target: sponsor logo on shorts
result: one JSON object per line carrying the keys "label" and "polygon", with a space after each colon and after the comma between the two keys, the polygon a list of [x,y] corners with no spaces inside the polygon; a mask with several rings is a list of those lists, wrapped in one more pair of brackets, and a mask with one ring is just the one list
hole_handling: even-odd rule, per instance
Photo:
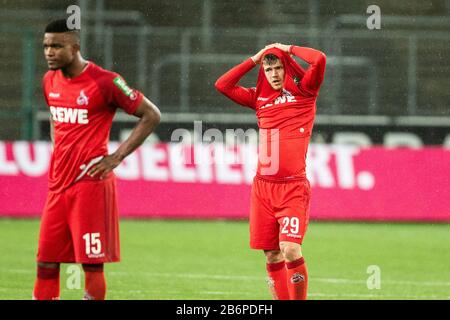
{"label": "sponsor logo on shorts", "polygon": [[99,253],[101,254],[88,254],[87,257],[91,259],[101,258],[105,257],[105,254],[103,253]]}
{"label": "sponsor logo on shorts", "polygon": [[298,238],[302,238],[302,236],[301,235],[293,234],[289,233],[288,235],[287,233],[287,237]]}
{"label": "sponsor logo on shorts", "polygon": [[291,280],[290,278],[291,283],[295,284],[298,283],[305,281],[305,280],[304,276],[299,273],[295,273],[291,278]]}

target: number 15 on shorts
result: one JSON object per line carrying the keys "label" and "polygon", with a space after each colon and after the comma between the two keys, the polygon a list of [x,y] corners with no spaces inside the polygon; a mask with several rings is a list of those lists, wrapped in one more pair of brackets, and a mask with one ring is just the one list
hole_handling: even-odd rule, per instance
{"label": "number 15 on shorts", "polygon": [[100,238],[100,233],[87,233],[82,236],[82,237],[85,241],[85,243],[86,255],[90,256],[91,255],[97,255],[101,253],[102,248]]}

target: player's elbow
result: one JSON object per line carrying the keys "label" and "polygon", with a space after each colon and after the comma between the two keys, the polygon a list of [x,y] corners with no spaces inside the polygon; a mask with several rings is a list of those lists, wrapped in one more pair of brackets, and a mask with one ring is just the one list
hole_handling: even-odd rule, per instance
{"label": "player's elbow", "polygon": [[160,123],[161,119],[161,113],[158,107],[147,99],[144,99],[142,107],[139,111],[140,114],[136,114],[139,116],[147,123],[152,127],[156,126]]}
{"label": "player's elbow", "polygon": [[161,121],[161,113],[159,109],[155,106],[156,107],[151,108],[150,114],[150,118],[153,125],[153,126],[157,126]]}
{"label": "player's elbow", "polygon": [[226,90],[226,85],[224,81],[220,78],[215,82],[215,86],[216,90],[222,93],[224,93]]}
{"label": "player's elbow", "polygon": [[319,65],[324,65],[322,66],[326,65],[326,62],[327,58],[325,54],[326,53],[324,53],[320,51],[318,52],[320,52],[316,61],[316,64]]}

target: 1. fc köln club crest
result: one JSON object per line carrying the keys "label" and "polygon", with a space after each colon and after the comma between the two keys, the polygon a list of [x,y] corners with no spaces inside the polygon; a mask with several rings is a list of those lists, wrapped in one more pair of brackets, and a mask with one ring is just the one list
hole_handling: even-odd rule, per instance
{"label": "1. fc k\u00f6ln club crest", "polygon": [[80,91],[80,95],[77,99],[77,104],[81,106],[84,105],[88,105],[89,99],[88,101],[88,97],[85,94],[83,90]]}
{"label": "1. fc k\u00f6ln club crest", "polygon": [[295,284],[301,282],[305,281],[305,280],[304,276],[299,273],[294,273],[296,274],[292,275],[291,280],[290,278],[291,282],[291,283]]}

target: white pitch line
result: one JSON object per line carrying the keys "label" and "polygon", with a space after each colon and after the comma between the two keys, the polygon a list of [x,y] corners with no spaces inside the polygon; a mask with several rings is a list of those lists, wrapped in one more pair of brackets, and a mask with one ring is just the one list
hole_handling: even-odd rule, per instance
{"label": "white pitch line", "polygon": [[[366,299],[373,298],[384,299],[382,298],[401,299],[450,299],[450,296],[424,295],[403,295],[381,294],[337,294],[315,293],[308,293],[308,297],[336,298],[340,298],[342,299],[346,297],[351,298],[364,298]],[[140,293],[152,295],[161,295],[165,296],[182,295],[186,295],[186,292],[178,291],[163,292],[154,290],[110,290],[110,292],[119,293]],[[197,292],[193,292],[192,294],[199,295],[243,295],[254,296],[254,294],[247,292],[232,292],[210,291],[201,291]]]}
{"label": "white pitch line", "polygon": [[[436,281],[437,282],[429,281],[414,281],[392,280],[385,280],[381,279],[382,284],[404,285],[408,285],[429,286],[450,286],[450,282],[446,282]],[[330,283],[337,284],[367,284],[366,280],[343,279],[329,278],[311,278],[311,281]]]}
{"label": "white pitch line", "polygon": [[[257,281],[264,280],[264,277],[253,276],[235,275],[217,275],[203,274],[181,273],[160,273],[142,272],[139,274],[142,274],[153,277],[170,277],[177,278],[198,279],[202,279],[225,280],[229,280],[240,281],[244,280],[247,281]],[[121,276],[128,276],[131,274],[127,272],[109,272],[108,274],[112,275]]]}
{"label": "white pitch line", "polygon": [[[219,280],[242,281],[264,281],[265,277],[242,275],[216,275],[206,274],[184,273],[165,273],[141,272],[139,273],[143,275],[153,277],[185,278],[186,279],[206,279]],[[450,286],[450,281],[415,281],[393,280],[385,280],[381,279],[382,284],[395,285],[427,286],[437,287],[438,286]],[[311,277],[309,282],[318,282],[334,284],[350,284],[365,285],[367,280],[360,280],[340,278],[319,278]],[[21,269],[0,269],[0,273],[13,273],[26,274],[35,273],[35,270]],[[128,272],[111,271],[113,272],[106,272],[107,275],[116,276],[129,276],[132,274]]]}
{"label": "white pitch line", "polygon": [[[227,280],[240,281],[244,280],[249,281],[259,281],[264,280],[264,277],[253,276],[235,275],[216,275],[204,274],[182,273],[184,274],[176,273],[160,273],[140,272],[142,274],[154,277],[167,277],[176,278],[199,279]],[[380,280],[384,284],[388,284],[428,286],[450,286],[450,282],[446,282],[438,281],[434,282],[430,281],[413,281],[391,280]],[[367,283],[366,280],[360,280],[340,278],[317,278],[311,277],[309,280],[312,282],[321,282],[335,284],[361,284],[365,285]],[[131,274],[127,272],[111,272],[108,274],[119,276],[128,276]]]}

